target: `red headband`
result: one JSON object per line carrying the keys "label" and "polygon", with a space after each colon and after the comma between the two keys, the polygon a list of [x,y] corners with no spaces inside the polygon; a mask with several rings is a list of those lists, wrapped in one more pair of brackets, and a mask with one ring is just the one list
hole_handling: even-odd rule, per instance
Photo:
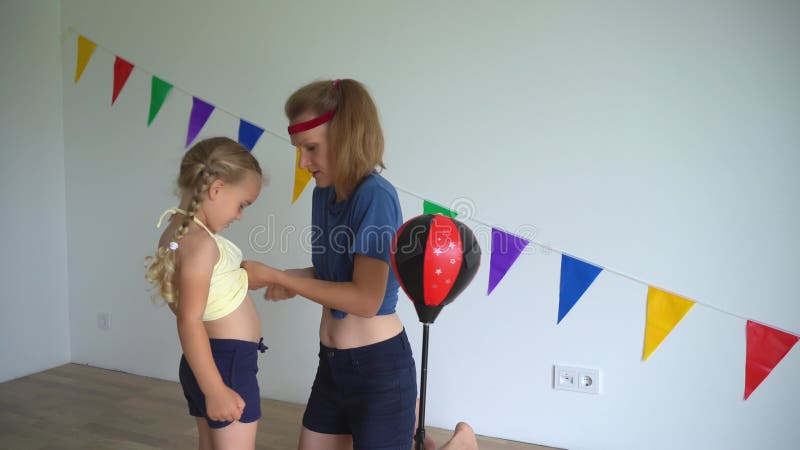
{"label": "red headband", "polygon": [[[333,109],[328,111],[320,116],[310,120],[289,126],[288,129],[288,134],[291,135],[312,129],[320,125],[329,121],[334,115],[337,109]],[[335,88],[339,85],[340,79],[334,79],[331,85]]]}
{"label": "red headband", "polygon": [[288,127],[288,134],[291,135],[312,129],[318,126],[331,120],[337,110],[332,109],[318,117],[314,118],[310,120],[292,125]]}

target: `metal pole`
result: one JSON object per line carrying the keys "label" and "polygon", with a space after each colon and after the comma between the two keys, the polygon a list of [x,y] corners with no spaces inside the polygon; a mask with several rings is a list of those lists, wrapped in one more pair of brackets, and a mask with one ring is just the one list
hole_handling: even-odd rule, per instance
{"label": "metal pole", "polygon": [[419,418],[416,436],[415,435],[416,446],[416,450],[424,450],[425,432],[424,426],[425,420],[426,386],[427,380],[428,345],[429,341],[429,323],[423,323],[423,344],[422,357],[421,380],[419,414]]}

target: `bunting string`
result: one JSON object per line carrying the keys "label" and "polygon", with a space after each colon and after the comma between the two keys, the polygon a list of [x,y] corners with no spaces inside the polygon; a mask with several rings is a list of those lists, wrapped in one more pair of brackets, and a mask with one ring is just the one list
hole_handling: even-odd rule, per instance
{"label": "bunting string", "polygon": [[[568,252],[550,244],[546,244],[536,239],[528,239],[531,243],[538,247],[558,254],[565,255],[580,261],[600,267],[606,271],[646,286],[652,286],[652,284],[625,272],[611,267],[598,265]],[[697,304],[718,312],[746,321],[755,322],[789,334],[800,336],[800,333],[794,332],[760,322],[742,315],[731,312],[709,303],[691,299]],[[249,123],[259,126],[265,132],[291,145],[291,141],[286,137],[253,121],[248,120]],[[474,215],[467,216],[463,220],[493,228],[500,228]],[[430,199],[394,183],[396,189],[421,201]],[[242,118],[237,114],[233,113],[230,109],[220,107],[218,103],[213,103],[214,107],[234,118]],[[139,70],[151,76],[157,76],[155,73],[135,62],[135,70]],[[189,96],[202,98],[177,85],[173,84],[173,88]],[[92,40],[96,47],[112,55],[116,55],[113,51]],[[674,295],[683,296],[683,295],[659,287],[659,289]],[[73,27],[67,27],[68,31],[74,34],[79,34]]]}
{"label": "bunting string", "polygon": [[[155,73],[137,63],[134,63],[126,58],[129,61],[135,66],[134,70],[140,71],[150,76],[157,76],[159,79],[164,80],[164,78],[155,74]],[[223,112],[233,118],[241,119],[240,115],[234,113],[229,109],[220,106],[216,103],[210,102],[209,103],[214,105],[215,109]],[[290,140],[280,134],[265,127],[258,125],[260,127],[266,132],[274,137],[275,137],[292,145]],[[185,89],[180,86],[173,83],[172,85],[172,89],[179,91],[189,96],[204,100],[205,98],[194,94]],[[90,41],[95,44],[96,48],[101,50],[111,55],[116,56],[115,52],[100,44],[93,40]],[[72,27],[68,27],[64,35],[73,34],[86,37],[86,35],[79,32]],[[258,123],[248,120],[249,123],[256,125]]]}

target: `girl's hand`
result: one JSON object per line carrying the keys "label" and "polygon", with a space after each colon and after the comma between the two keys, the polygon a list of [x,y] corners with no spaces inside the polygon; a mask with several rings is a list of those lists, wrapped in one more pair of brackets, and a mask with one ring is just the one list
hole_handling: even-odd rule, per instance
{"label": "girl's hand", "polygon": [[245,405],[245,401],[235,391],[224,385],[222,387],[206,395],[206,413],[209,418],[216,421],[236,421],[240,419]]}

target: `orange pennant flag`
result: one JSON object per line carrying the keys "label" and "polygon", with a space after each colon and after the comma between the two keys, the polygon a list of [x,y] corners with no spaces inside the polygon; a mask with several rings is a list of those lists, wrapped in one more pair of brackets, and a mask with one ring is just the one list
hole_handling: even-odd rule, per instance
{"label": "orange pennant flag", "polygon": [[305,169],[300,167],[300,150],[298,147],[296,150],[296,161],[295,170],[294,187],[292,203],[293,205],[295,203],[301,194],[312,177],[312,175],[309,171]]}
{"label": "orange pennant flag", "polygon": [[78,48],[76,67],[74,81],[75,85],[81,77],[96,47],[95,43],[79,35],[77,44]]}
{"label": "orange pennant flag", "polygon": [[648,289],[646,323],[645,338],[643,356],[643,360],[647,360],[649,357],[673,329],[682,319],[689,310],[694,306],[695,302],[668,292],[649,286]]}

